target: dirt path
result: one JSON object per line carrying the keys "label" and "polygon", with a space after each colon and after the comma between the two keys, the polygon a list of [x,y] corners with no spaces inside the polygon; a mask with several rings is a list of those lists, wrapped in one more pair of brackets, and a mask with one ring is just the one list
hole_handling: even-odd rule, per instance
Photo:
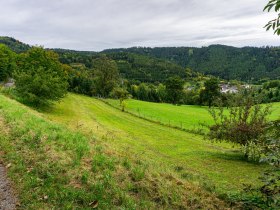
{"label": "dirt path", "polygon": [[13,192],[11,184],[9,180],[7,179],[6,168],[3,164],[0,163],[0,210],[14,210],[16,209],[17,201],[15,194]]}

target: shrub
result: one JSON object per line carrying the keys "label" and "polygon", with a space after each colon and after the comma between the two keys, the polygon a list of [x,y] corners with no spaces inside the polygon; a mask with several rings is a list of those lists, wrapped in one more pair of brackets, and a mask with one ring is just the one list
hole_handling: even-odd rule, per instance
{"label": "shrub", "polygon": [[263,146],[265,143],[264,137],[267,132],[267,127],[269,123],[267,119],[270,113],[270,106],[263,107],[258,104],[256,106],[255,100],[250,94],[244,93],[237,96],[232,100],[231,107],[227,110],[222,106],[217,108],[213,108],[209,109],[209,111],[214,120],[214,125],[209,126],[210,130],[208,137],[213,140],[218,141],[225,141],[229,142],[243,146],[244,150],[244,155],[248,160],[250,156],[254,160],[260,156],[260,152],[258,146]]}

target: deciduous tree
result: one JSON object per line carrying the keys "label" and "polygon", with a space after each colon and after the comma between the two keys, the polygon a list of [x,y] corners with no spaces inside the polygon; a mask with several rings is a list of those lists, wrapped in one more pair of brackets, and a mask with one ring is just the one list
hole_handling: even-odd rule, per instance
{"label": "deciduous tree", "polygon": [[166,96],[170,103],[174,104],[180,103],[180,101],[182,98],[184,85],[184,81],[179,77],[172,77],[168,79],[167,79],[165,83],[166,89]]}
{"label": "deciduous tree", "polygon": [[29,103],[35,106],[48,105],[52,102],[60,99],[66,95],[68,85],[67,80],[67,73],[64,69],[62,64],[59,62],[57,54],[51,51],[47,51],[40,47],[34,47],[26,53],[21,55],[19,59],[18,66],[18,70],[14,73],[16,87],[16,91],[20,97],[24,102]]}
{"label": "deciduous tree", "polygon": [[216,78],[210,78],[210,79],[206,81],[204,85],[204,89],[201,91],[200,95],[200,99],[202,104],[206,103],[209,107],[211,107],[213,103],[220,95],[220,91],[219,80]]}
{"label": "deciduous tree", "polygon": [[110,59],[105,56],[100,56],[102,57],[98,58],[93,61],[94,69],[95,83],[95,87],[96,95],[99,95],[103,97],[108,97],[110,93],[117,85],[117,83],[119,79],[119,73],[117,65],[115,61]]}
{"label": "deciduous tree", "polygon": [[125,111],[125,105],[124,101],[129,98],[130,94],[129,93],[126,89],[119,87],[115,88],[114,89],[111,93],[110,95],[111,97],[119,99],[120,103],[121,108],[122,106],[122,111]]}

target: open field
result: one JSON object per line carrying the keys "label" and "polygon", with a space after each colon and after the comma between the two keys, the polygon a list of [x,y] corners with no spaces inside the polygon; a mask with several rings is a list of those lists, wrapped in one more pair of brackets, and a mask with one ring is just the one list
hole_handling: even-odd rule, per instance
{"label": "open field", "polygon": [[245,162],[241,153],[229,144],[213,144],[200,136],[167,127],[138,118],[114,108],[97,99],[74,94],[69,95],[52,108],[41,113],[28,108],[12,100],[0,95],[0,130],[2,134],[0,140],[3,161],[6,165],[11,164],[9,174],[15,184],[23,208],[33,209],[52,208],[76,208],[89,209],[98,202],[100,209],[112,209],[116,208],[131,209],[176,209],[180,208],[201,209],[215,209],[228,208],[230,203],[220,199],[238,200],[247,196],[240,192],[245,184],[257,185],[259,175],[269,166]]}
{"label": "open field", "polygon": [[[193,105],[185,105],[177,106],[169,104],[163,103],[155,103],[142,101],[131,99],[126,100],[126,111],[127,111],[141,117],[151,120],[159,122],[166,125],[176,126],[176,127],[185,129],[190,130],[203,129],[202,124],[210,125],[213,121],[208,111],[208,107],[199,106]],[[271,120],[275,120],[280,118],[280,103],[272,103],[272,113],[270,117]],[[116,108],[120,109],[119,100],[108,99],[104,100]]]}
{"label": "open field", "polygon": [[[17,206],[20,209],[134,209],[206,209],[229,208],[229,204],[218,198],[216,194],[209,191],[190,181],[178,179],[174,173],[164,166],[154,165],[144,159],[140,159],[128,151],[125,155],[113,150],[111,143],[112,139],[105,136],[101,139],[97,139],[90,134],[85,134],[67,129],[65,126],[46,120],[43,115],[1,95],[0,96],[0,145],[1,151],[0,162],[5,165],[19,199]],[[95,102],[88,98],[70,95],[66,100],[72,101],[74,106],[81,99],[91,102]],[[63,113],[55,112],[59,120]],[[85,113],[79,117],[84,117]]]}
{"label": "open field", "polygon": [[[189,106],[185,105],[179,106],[163,103],[155,103],[136,100],[131,99],[126,101],[126,111],[127,111],[136,115],[144,118],[162,123],[162,124],[174,126],[190,130],[197,129],[203,129],[201,124],[210,124],[212,121],[208,112],[207,107],[195,106]],[[104,100],[116,108],[120,108],[119,101],[111,99]]]}
{"label": "open field", "polygon": [[98,138],[102,138],[106,137],[110,139],[109,143],[116,150],[124,154],[132,153],[142,159],[146,159],[157,167],[164,166],[177,173],[178,177],[190,177],[204,180],[208,183],[215,185],[217,191],[224,192],[234,192],[239,191],[242,187],[244,182],[256,184],[259,173],[265,170],[266,166],[245,162],[242,157],[242,155],[228,144],[212,144],[211,142],[204,140],[202,136],[191,134],[146,121],[122,112],[110,106],[99,100],[79,95],[70,94],[52,110],[45,113],[50,119],[64,124],[74,129],[78,128],[84,131],[90,131]]}

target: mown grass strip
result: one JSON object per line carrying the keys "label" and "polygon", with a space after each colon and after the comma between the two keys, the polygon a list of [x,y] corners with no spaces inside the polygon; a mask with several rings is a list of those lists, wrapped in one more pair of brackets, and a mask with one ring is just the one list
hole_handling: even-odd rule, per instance
{"label": "mown grass strip", "polygon": [[156,123],[156,124],[164,126],[186,132],[201,135],[205,135],[205,128],[207,127],[203,127],[203,123],[200,124],[196,126],[193,126],[193,128],[184,128],[183,126],[183,122],[181,121],[179,122],[179,126],[172,124],[170,120],[168,120],[168,123],[164,123],[162,120],[161,122],[159,117],[157,121],[157,118],[155,117],[149,117],[149,115],[144,115],[143,113],[142,117],[140,113],[136,114],[136,113],[132,111],[126,110],[123,111],[121,107],[119,106],[118,106],[110,100],[106,100],[99,98],[99,100],[112,107],[113,108],[118,109],[118,110],[129,114],[133,116],[149,122]]}

